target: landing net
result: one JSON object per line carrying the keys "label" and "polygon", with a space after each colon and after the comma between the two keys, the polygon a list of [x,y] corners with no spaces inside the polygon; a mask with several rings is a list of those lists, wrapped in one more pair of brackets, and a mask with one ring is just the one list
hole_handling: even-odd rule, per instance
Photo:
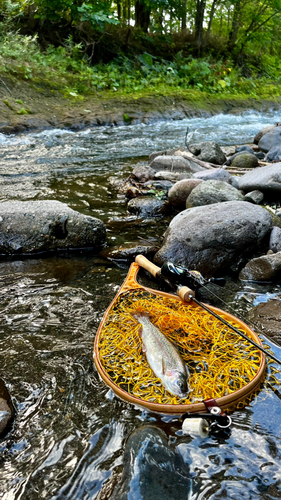
{"label": "landing net", "polygon": [[[260,351],[207,312],[198,307],[175,300],[153,294],[146,291],[137,290],[121,295],[110,312],[101,332],[98,346],[100,361],[106,373],[113,383],[130,394],[145,401],[166,404],[190,404],[209,398],[220,398],[246,386],[255,376],[259,370],[261,362],[261,356]],[[148,313],[151,322],[177,346],[181,355],[188,367],[190,374],[188,382],[189,390],[187,397],[181,399],[165,390],[160,380],[154,374],[147,362],[145,355],[142,351],[141,332],[141,325],[132,315],[140,313]],[[246,333],[239,324],[229,321],[232,325]]]}

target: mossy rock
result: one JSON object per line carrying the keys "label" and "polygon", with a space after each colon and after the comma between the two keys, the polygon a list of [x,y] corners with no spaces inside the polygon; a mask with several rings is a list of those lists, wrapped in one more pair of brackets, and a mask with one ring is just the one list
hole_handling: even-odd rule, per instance
{"label": "mossy rock", "polygon": [[231,166],[240,169],[238,168],[249,169],[256,168],[258,165],[258,160],[255,155],[248,153],[244,153],[246,154],[240,154],[235,157],[232,162]]}

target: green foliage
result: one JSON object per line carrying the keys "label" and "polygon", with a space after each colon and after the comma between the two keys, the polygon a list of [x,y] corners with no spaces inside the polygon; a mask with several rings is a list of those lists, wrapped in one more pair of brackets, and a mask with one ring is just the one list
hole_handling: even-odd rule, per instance
{"label": "green foliage", "polygon": [[[253,75],[250,79],[243,77],[240,70],[236,68],[230,59],[224,59],[216,60],[209,58],[196,59],[179,52],[173,60],[168,61],[146,52],[131,58],[121,55],[107,64],[100,63],[90,66],[84,56],[82,43],[75,43],[73,37],[69,36],[62,46],[56,47],[49,45],[45,52],[41,50],[36,36],[23,36],[16,32],[10,32],[2,35],[0,42],[0,70],[4,73],[8,74],[60,90],[66,98],[73,100],[83,100],[84,95],[104,91],[120,94],[133,94],[141,92],[159,93],[189,91],[196,98],[196,92],[224,96],[244,95],[251,97],[256,97],[265,92],[270,96],[280,94],[281,79],[280,74],[281,64],[276,56],[259,59],[259,66],[252,70]],[[130,117],[125,115],[123,121],[130,123]],[[22,107],[19,113],[30,112]],[[17,104],[23,104],[19,99]]]}
{"label": "green foliage", "polygon": [[110,5],[106,6],[106,10],[100,10],[101,4],[93,5],[83,3],[82,6],[77,8],[80,15],[80,19],[83,23],[85,21],[90,22],[93,28],[98,30],[102,32],[106,24],[115,24],[113,25],[119,24],[119,21],[113,17],[110,11]]}

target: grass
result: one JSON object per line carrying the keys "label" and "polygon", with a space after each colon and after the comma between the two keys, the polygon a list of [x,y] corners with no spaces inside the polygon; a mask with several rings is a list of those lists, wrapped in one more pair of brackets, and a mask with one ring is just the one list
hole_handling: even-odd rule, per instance
{"label": "grass", "polygon": [[[80,44],[74,44],[70,37],[64,45],[57,48],[50,46],[45,52],[41,51],[36,38],[8,32],[0,37],[0,69],[1,73],[14,79],[28,81],[34,85],[59,91],[63,96],[74,101],[83,100],[85,96],[94,95],[101,96],[105,98],[138,98],[153,94],[161,96],[168,96],[174,93],[194,102],[209,98],[246,99],[250,98],[259,99],[272,99],[281,95],[281,78],[272,73],[262,76],[255,75],[250,78],[243,78],[238,70],[232,66],[231,61],[212,61],[208,59],[199,59],[185,58],[179,52],[172,62],[167,61],[145,54],[129,59],[123,55],[106,65],[101,63],[94,65],[89,65],[82,57],[82,48]],[[29,113],[21,107],[20,114]]]}

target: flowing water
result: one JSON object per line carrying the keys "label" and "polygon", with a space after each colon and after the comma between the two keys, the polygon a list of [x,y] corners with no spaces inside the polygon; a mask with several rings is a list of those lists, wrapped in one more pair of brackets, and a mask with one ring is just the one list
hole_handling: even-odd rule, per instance
{"label": "flowing water", "polygon": [[[0,495],[4,500],[83,499],[108,498],[100,493],[114,472],[121,472],[125,441],[132,431],[146,424],[152,424],[164,429],[169,437],[169,446],[181,454],[192,479],[192,491],[185,496],[191,499],[281,499],[280,456],[281,452],[280,435],[281,396],[278,384],[274,386],[270,375],[275,363],[269,365],[267,377],[273,385],[264,387],[257,399],[244,409],[235,412],[230,435],[202,439],[179,435],[166,419],[138,409],[116,398],[100,380],[93,364],[92,353],[95,334],[104,312],[118,290],[127,273],[129,265],[110,262],[97,255],[82,252],[78,254],[59,254],[45,258],[13,259],[0,261],[0,340],[1,373],[9,387],[17,413],[13,428],[1,443]],[[263,114],[249,113],[240,116],[220,115],[208,118],[196,118],[145,125],[93,128],[80,131],[57,130],[7,137],[0,134],[0,163],[1,201],[11,200],[56,199],[85,214],[100,217],[108,226],[108,245],[122,244],[143,238],[157,243],[168,223],[167,219],[154,219],[139,221],[127,214],[124,199],[113,190],[108,177],[125,178],[137,163],[145,160],[152,151],[183,145],[187,126],[191,128],[189,138],[193,141],[215,140],[222,145],[249,143],[261,128],[281,120],[277,112]],[[234,292],[225,306],[243,314],[253,305],[281,293],[278,285],[256,285],[245,287],[235,282]],[[276,356],[281,357],[281,349],[268,342]],[[131,494],[130,499],[142,498]]]}

